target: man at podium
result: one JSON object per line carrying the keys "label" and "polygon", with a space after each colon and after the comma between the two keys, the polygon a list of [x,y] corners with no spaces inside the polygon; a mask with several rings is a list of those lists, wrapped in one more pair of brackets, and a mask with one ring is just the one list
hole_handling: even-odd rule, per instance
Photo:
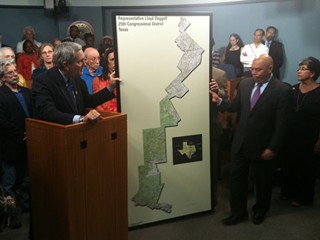
{"label": "man at podium", "polygon": [[86,113],[86,108],[94,108],[99,105],[114,98],[113,91],[119,78],[114,77],[114,72],[110,78],[109,86],[94,94],[89,94],[85,81],[80,78],[83,72],[83,64],[84,54],[81,45],[73,42],[65,42],[55,48],[53,61],[55,66],[39,75],[33,80],[32,95],[34,100],[35,118],[61,124],[69,124],[83,122],[95,121],[102,116],[94,109]]}

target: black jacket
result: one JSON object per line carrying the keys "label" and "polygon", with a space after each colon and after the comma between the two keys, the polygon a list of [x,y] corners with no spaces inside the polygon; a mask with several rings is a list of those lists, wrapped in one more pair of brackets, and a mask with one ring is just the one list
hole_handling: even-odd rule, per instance
{"label": "black jacket", "polygon": [[291,109],[291,99],[292,92],[290,86],[273,77],[252,110],[250,110],[250,103],[251,93],[255,83],[253,78],[248,78],[241,81],[237,90],[237,95],[231,102],[223,101],[219,109],[234,112],[240,112],[239,121],[236,128],[232,145],[232,152],[237,153],[243,147],[244,154],[250,159],[259,160],[262,153],[267,148],[272,150],[277,153],[282,146],[288,123],[288,114]]}
{"label": "black jacket", "polygon": [[93,108],[105,102],[114,98],[114,94],[110,92],[106,87],[97,93],[91,95],[88,91],[85,81],[80,78],[73,80],[73,82],[77,104],[77,108],[74,108],[72,101],[69,96],[63,76],[60,73],[57,67],[54,67],[40,74],[39,74],[33,82],[32,91],[32,95],[34,102],[35,114],[35,118],[61,124],[72,124],[74,115],[86,115],[86,108]]}
{"label": "black jacket", "polygon": [[[5,161],[8,163],[14,164],[18,161],[23,161],[26,157],[25,124],[25,120],[28,116],[26,114],[17,98],[11,90],[5,85],[0,87],[0,132],[1,130],[0,139],[0,150],[1,160]],[[30,89],[20,87],[28,109],[29,117],[32,117],[32,106],[31,93]]]}

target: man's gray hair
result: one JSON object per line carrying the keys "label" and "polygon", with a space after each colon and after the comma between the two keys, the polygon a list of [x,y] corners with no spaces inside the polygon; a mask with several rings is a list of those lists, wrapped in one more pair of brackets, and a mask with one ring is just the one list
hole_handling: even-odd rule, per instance
{"label": "man's gray hair", "polygon": [[72,42],[64,42],[59,45],[55,47],[54,52],[53,62],[55,66],[59,67],[57,68],[62,68],[64,62],[71,63],[75,61],[75,53],[81,50],[82,50],[82,46],[79,44]]}
{"label": "man's gray hair", "polygon": [[16,66],[15,60],[13,59],[0,59],[0,76],[4,75],[5,70],[7,66],[11,65],[15,65]]}
{"label": "man's gray hair", "polygon": [[1,48],[0,49],[0,59],[3,59],[4,58],[3,53],[5,50],[10,50],[14,53],[13,49],[10,47],[3,47]]}
{"label": "man's gray hair", "polygon": [[34,35],[35,35],[35,31],[33,27],[31,26],[26,26],[25,28],[24,26],[23,32],[24,36],[27,30],[28,32],[28,30],[32,32],[33,34]]}

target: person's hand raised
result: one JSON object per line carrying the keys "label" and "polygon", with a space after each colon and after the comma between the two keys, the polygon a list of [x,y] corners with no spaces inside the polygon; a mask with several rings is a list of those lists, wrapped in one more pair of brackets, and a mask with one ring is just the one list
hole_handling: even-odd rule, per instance
{"label": "person's hand raised", "polygon": [[211,95],[213,104],[214,103],[219,104],[221,100],[219,96],[218,95],[219,87],[217,83],[214,79],[212,79],[209,84],[209,92]]}
{"label": "person's hand raised", "polygon": [[116,83],[117,81],[121,81],[121,79],[116,77],[115,76],[115,72],[113,72],[108,76],[110,77],[109,81],[109,85],[114,88],[115,86],[116,88]]}

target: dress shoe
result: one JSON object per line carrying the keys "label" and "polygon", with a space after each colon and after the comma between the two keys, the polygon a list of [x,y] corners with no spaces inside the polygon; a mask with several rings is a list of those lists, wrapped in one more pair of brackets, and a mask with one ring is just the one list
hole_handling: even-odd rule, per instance
{"label": "dress shoe", "polygon": [[313,204],[313,202],[311,201],[307,202],[299,200],[294,200],[291,202],[291,206],[297,208],[297,207],[306,206],[312,206]]}
{"label": "dress shoe", "polygon": [[223,224],[226,225],[235,225],[243,220],[247,219],[248,218],[248,214],[246,213],[242,215],[232,215],[222,220]]}
{"label": "dress shoe", "polygon": [[266,213],[262,211],[256,211],[258,212],[254,212],[252,222],[255,224],[261,224],[265,219],[265,217]]}
{"label": "dress shoe", "polygon": [[294,201],[292,201],[291,204],[292,207],[297,207],[295,208],[300,207],[302,206],[302,203],[300,201],[296,200]]}

